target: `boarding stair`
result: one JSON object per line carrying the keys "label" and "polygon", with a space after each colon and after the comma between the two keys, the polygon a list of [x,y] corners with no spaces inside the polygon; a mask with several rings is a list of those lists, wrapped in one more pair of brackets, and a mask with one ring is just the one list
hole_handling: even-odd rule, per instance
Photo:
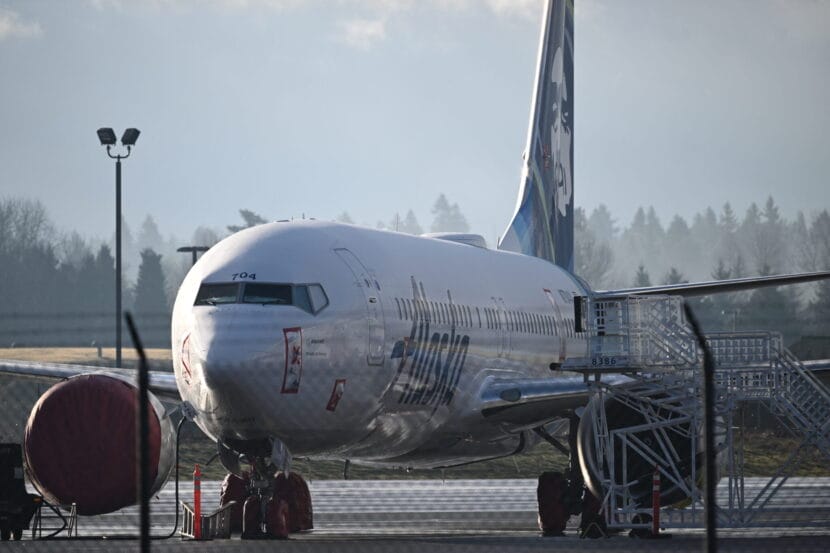
{"label": "boarding stair", "polygon": [[[672,296],[635,296],[610,300],[580,297],[578,328],[588,340],[585,355],[563,364],[563,369],[582,372],[599,399],[588,404],[593,411],[595,465],[603,468],[604,510],[609,527],[634,528],[650,510],[632,504],[632,491],[638,485],[626,471],[626,464],[615,463],[615,456],[637,455],[658,467],[663,478],[688,494],[683,506],[663,509],[661,524],[670,527],[701,527],[704,520],[698,470],[702,431],[703,352],[685,317],[682,297]],[[720,527],[776,526],[793,525],[775,495],[813,447],[830,462],[830,391],[784,347],[781,334],[774,332],[720,332],[705,334],[705,340],[714,362],[716,433],[722,485],[727,484],[725,496],[717,503]],[[761,402],[791,435],[800,440],[789,456],[761,488],[748,491],[744,485],[743,431],[738,417],[739,407],[747,402]],[[626,427],[614,426],[604,412],[607,404],[618,402],[640,413],[640,420]],[[603,383],[602,374],[626,374],[631,379],[624,386]],[[830,521],[830,502],[824,515],[812,520],[825,525]],[[677,447],[679,434],[689,441],[681,454]]]}

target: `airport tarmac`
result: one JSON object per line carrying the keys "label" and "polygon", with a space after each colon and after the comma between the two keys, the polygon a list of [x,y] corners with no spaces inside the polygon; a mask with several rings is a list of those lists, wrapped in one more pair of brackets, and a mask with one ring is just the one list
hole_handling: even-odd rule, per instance
{"label": "airport tarmac", "polygon": [[[604,550],[697,551],[702,547],[702,530],[671,530],[673,537],[667,540],[634,540],[622,534],[606,539],[580,541],[573,526],[563,538],[542,538],[536,526],[536,480],[493,480],[349,481],[318,480],[309,483],[313,499],[315,530],[293,536],[287,541],[258,542],[235,540],[192,543],[177,538],[153,541],[153,550],[233,551],[331,551],[494,551],[583,550],[587,547]],[[721,551],[763,550],[826,551],[830,546],[830,478],[791,478],[768,505],[787,518],[787,527],[721,530]],[[2,544],[8,551],[133,551],[138,549],[138,541],[122,539],[138,532],[138,509],[130,508],[113,514],[79,519],[79,540],[29,541],[31,534],[27,533],[22,542]],[[175,515],[174,486],[170,483],[152,502],[153,535],[165,535],[172,529]],[[206,481],[202,483],[203,504],[206,513],[218,504],[220,481]],[[750,499],[766,480],[747,478],[745,494]],[[181,484],[181,499],[192,502],[192,482]],[[726,503],[726,488],[719,489],[719,503]],[[90,538],[107,535],[105,540]]]}

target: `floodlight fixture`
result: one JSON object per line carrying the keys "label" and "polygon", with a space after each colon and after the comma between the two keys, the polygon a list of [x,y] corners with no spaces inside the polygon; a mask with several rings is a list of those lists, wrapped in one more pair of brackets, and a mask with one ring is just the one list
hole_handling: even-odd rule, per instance
{"label": "floodlight fixture", "polygon": [[117,143],[116,135],[112,128],[102,126],[97,132],[101,145],[106,147],[107,156],[116,160],[116,188],[115,199],[116,209],[115,217],[116,221],[115,252],[116,294],[116,354],[115,365],[120,368],[122,360],[122,336],[121,327],[122,305],[122,260],[121,221],[122,217],[121,210],[121,162],[130,156],[132,146],[134,146],[141,131],[135,128],[127,128],[121,136],[121,143],[126,149],[126,153],[118,152],[114,154],[111,150]]}
{"label": "floodlight fixture", "polygon": [[127,128],[122,135],[121,140],[122,145],[127,146],[134,146],[140,133],[139,129],[133,128]]}
{"label": "floodlight fixture", "polygon": [[116,144],[116,136],[112,128],[98,128],[97,133],[98,137],[102,146],[111,146]]}

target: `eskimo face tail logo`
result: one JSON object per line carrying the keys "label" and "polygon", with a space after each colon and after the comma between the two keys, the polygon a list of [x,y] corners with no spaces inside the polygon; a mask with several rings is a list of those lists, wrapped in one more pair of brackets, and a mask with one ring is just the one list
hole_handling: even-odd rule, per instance
{"label": "eskimo face tail logo", "polygon": [[574,189],[573,161],[574,137],[574,49],[573,4],[570,0],[553,0],[549,5],[544,26],[533,109],[520,191],[520,203],[498,247],[546,259],[568,270],[573,271],[573,211]]}
{"label": "eskimo face tail logo", "polygon": [[[398,394],[397,403],[402,404],[433,406],[433,414],[439,406],[449,405],[455,394],[468,353],[470,338],[457,332],[455,316],[451,318],[449,333],[431,330],[431,318],[428,300],[422,283],[416,283],[415,278],[411,277],[413,293],[412,303],[414,308],[410,335],[397,343],[393,349],[392,359],[400,359],[395,380],[392,389]],[[447,298],[451,307],[453,304],[451,292],[447,291]],[[450,308],[451,313],[456,311]]]}

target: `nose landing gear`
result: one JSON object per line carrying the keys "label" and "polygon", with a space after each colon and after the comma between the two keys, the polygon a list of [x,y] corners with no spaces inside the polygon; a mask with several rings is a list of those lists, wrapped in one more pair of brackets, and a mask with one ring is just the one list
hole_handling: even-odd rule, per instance
{"label": "nose landing gear", "polygon": [[241,532],[242,539],[285,539],[292,533],[310,530],[313,526],[313,515],[311,497],[307,483],[298,473],[289,471],[290,458],[284,446],[274,446],[270,457],[254,456],[250,461],[251,471],[236,471],[227,475],[222,485],[220,505],[224,506],[233,501],[237,501],[231,511],[231,532]]}

